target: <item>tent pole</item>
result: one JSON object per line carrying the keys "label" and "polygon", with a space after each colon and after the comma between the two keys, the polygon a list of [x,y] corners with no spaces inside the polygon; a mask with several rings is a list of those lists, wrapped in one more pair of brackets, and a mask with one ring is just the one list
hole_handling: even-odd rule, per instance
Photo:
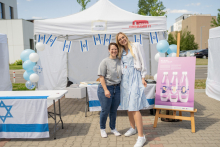
{"label": "tent pole", "polygon": [[[69,57],[68,52],[66,52],[67,56],[67,62],[66,60],[67,68],[67,77],[69,80],[69,74],[68,61],[68,55]],[[68,40],[68,35],[66,35],[66,39]],[[68,81],[67,80],[67,82],[68,82]]]}

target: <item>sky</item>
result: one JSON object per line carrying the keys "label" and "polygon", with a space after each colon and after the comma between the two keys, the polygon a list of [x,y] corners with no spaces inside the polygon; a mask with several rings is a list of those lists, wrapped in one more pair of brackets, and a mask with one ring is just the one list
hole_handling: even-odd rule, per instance
{"label": "sky", "polygon": [[[77,2],[77,0],[17,0],[18,14],[18,18],[27,19],[44,19],[61,17],[73,14],[81,11],[81,7]],[[175,19],[182,15],[183,14],[210,14],[213,16],[217,16],[218,12],[217,9],[220,9],[220,0],[159,0],[162,1],[165,7],[166,7],[167,14],[167,29],[168,31],[169,27],[175,23]],[[108,0],[117,6],[125,10],[130,12],[137,13],[139,9],[138,4],[138,0]],[[99,0],[90,0],[92,1],[88,3],[87,8],[88,8],[98,1]]]}

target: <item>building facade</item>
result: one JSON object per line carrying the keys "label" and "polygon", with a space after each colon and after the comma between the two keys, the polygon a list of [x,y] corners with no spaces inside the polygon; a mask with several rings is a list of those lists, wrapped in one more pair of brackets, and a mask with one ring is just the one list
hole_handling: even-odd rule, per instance
{"label": "building facade", "polygon": [[34,49],[34,27],[33,22],[24,20],[22,19],[18,19],[17,6],[17,0],[0,0],[0,33],[6,34],[8,39],[9,57],[9,63],[13,63],[17,60],[20,60],[20,56],[21,52],[25,49]]}

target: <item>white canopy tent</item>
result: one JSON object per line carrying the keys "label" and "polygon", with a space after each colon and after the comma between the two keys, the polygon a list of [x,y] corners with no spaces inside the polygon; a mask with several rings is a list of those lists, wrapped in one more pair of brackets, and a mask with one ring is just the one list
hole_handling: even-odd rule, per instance
{"label": "white canopy tent", "polygon": [[0,91],[12,91],[12,85],[10,80],[9,65],[9,53],[8,48],[7,35],[5,34],[0,34]]}
{"label": "white canopy tent", "polygon": [[[40,74],[39,89],[62,89],[66,82],[67,75],[75,84],[84,81],[95,81],[98,77],[97,72],[100,61],[108,56],[107,46],[101,45],[95,45],[93,41],[92,35],[99,34],[103,35],[106,34],[111,34],[112,38],[111,42],[115,42],[115,35],[119,32],[123,32],[128,36],[131,41],[133,41],[133,35],[138,34],[142,34],[143,46],[145,54],[147,58],[148,74],[153,76],[157,71],[157,63],[154,59],[155,54],[157,53],[156,44],[150,44],[149,37],[149,32],[158,32],[159,40],[165,39],[163,32],[166,32],[166,17],[164,16],[157,17],[138,15],[121,9],[113,4],[108,0],[100,0],[89,8],[76,14],[75,14],[60,18],[41,20],[36,20],[34,23],[34,31],[35,35],[42,34],[52,34],[57,36],[59,40],[54,43],[53,47],[46,46],[46,50],[39,52],[40,58],[40,64],[43,70]],[[71,53],[66,53],[62,51],[63,47],[63,43],[61,41],[65,39],[72,41]],[[83,39],[88,40],[89,52],[81,52],[79,40]]]}
{"label": "white canopy tent", "polygon": [[220,27],[215,27],[217,28],[210,29],[209,32],[208,49],[208,76],[206,82],[206,94],[210,97],[220,101],[220,77],[219,79],[220,71],[220,57],[219,59],[220,51]]}

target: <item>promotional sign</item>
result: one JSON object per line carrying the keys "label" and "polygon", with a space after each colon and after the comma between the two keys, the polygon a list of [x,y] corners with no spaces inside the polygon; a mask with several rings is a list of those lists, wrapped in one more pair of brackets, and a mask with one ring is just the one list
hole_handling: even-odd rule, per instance
{"label": "promotional sign", "polygon": [[156,94],[155,101],[155,107],[158,108],[178,109],[183,110],[194,110],[194,95],[195,73],[195,68],[196,58],[194,57],[161,57],[159,60],[157,76]]}

